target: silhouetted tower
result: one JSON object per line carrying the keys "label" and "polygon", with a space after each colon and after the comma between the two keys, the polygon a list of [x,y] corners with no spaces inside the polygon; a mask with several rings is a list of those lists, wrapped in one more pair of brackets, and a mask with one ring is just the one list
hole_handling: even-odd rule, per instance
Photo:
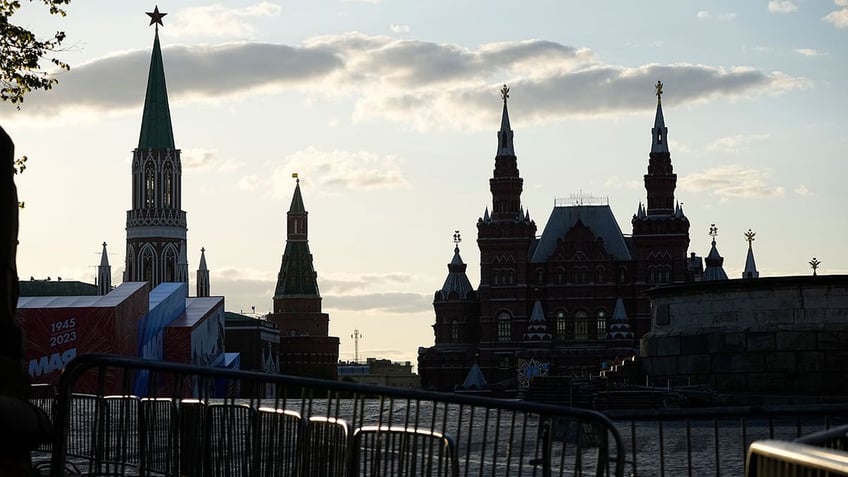
{"label": "silhouetted tower", "polygon": [[433,326],[436,347],[466,347],[477,342],[479,335],[478,325],[479,305],[477,295],[468,278],[466,272],[467,266],[463,261],[460,255],[459,243],[462,239],[458,230],[454,234],[453,238],[455,246],[452,259],[448,266],[448,274],[441,289],[435,291],[433,304],[437,322]]}
{"label": "silhouetted tower", "polygon": [[[298,178],[287,217],[287,239],[273,299],[273,312],[266,317],[280,328],[280,368],[282,373],[321,377],[336,379],[339,339],[328,335],[329,315],[322,312],[322,302],[317,283],[317,274],[313,267],[313,258],[308,245],[308,213],[304,207]],[[296,172],[292,177],[297,178]]]}
{"label": "silhouetted tower", "polygon": [[157,8],[148,14],[156,29],[150,65],[138,147],[133,151],[132,168],[132,208],[127,213],[127,242],[124,281],[148,281],[153,288],[162,282],[188,282],[187,262],[185,258],[187,225],[185,211],[181,210],[181,171],[180,150],[175,148],[158,29],[164,15]]}
{"label": "silhouetted tower", "polygon": [[97,279],[98,295],[107,295],[111,290],[111,267],[108,260],[107,250],[107,246],[106,242],[103,242],[102,247],[101,259],[100,264],[97,269]]}
{"label": "silhouetted tower", "polygon": [[652,143],[649,158],[648,173],[644,175],[644,184],[647,194],[647,207],[640,203],[632,219],[633,233],[633,252],[635,261],[645,264],[643,269],[636,271],[636,280],[651,283],[687,282],[687,253],[689,242],[689,222],[684,213],[682,205],[675,202],[675,192],[677,176],[673,171],[668,144],[668,130],[664,121],[661,99],[663,92],[663,83],[658,81],[656,85],[657,106],[654,126],[652,130]]}
{"label": "silhouetted tower", "polygon": [[206,297],[210,296],[210,278],[205,256],[205,248],[201,248],[200,264],[198,269],[196,279],[197,297]]}
{"label": "silhouetted tower", "polygon": [[[535,238],[536,224],[530,218],[529,211],[525,211],[521,203],[523,180],[519,175],[507,105],[510,90],[505,84],[501,90],[503,105],[501,127],[497,134],[498,142],[493,175],[489,182],[492,195],[492,214],[487,209],[477,223],[481,273],[478,291],[481,305],[480,316],[480,342],[492,344],[500,341],[519,341],[525,330],[530,310],[526,302],[528,298],[526,287],[514,286],[528,283],[528,252]],[[498,295],[499,301],[491,302],[492,287],[511,286],[503,291],[510,296]],[[505,340],[503,333],[506,328],[511,339]],[[502,329],[499,336],[498,325]]]}
{"label": "silhouetted tower", "polygon": [[710,231],[709,233],[712,238],[710,251],[705,260],[706,265],[702,279],[704,281],[728,280],[728,277],[723,268],[723,263],[724,259],[717,250],[716,242],[715,238],[718,230],[715,224],[711,224]]}

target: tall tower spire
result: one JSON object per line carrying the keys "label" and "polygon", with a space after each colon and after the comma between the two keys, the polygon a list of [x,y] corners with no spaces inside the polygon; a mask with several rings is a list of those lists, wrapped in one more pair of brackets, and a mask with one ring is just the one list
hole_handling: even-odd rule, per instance
{"label": "tall tower spire", "polygon": [[514,220],[521,217],[519,215],[521,207],[521,194],[523,187],[523,180],[519,175],[513,141],[513,132],[510,126],[507,104],[509,96],[509,88],[505,84],[501,90],[503,105],[501,127],[498,133],[498,146],[493,176],[490,180],[490,189],[493,197],[492,220]]}
{"label": "tall tower spire", "polygon": [[[287,238],[274,296],[274,312],[286,311],[288,302],[295,300],[311,304],[308,308],[320,313],[321,305],[321,299],[317,283],[317,274],[313,267],[313,258],[308,245],[308,214],[304,206],[299,183],[299,179],[295,172],[296,184],[291,203],[287,216]],[[325,337],[327,333],[327,315],[324,314],[322,329]]]}
{"label": "tall tower spire", "polygon": [[181,208],[181,170],[180,151],[175,148],[158,30],[166,13],[159,12],[158,7],[146,14],[151,18],[150,25],[156,25],[138,146],[133,152],[132,169],[132,208],[127,213],[127,243],[124,281],[149,281],[153,288],[162,282],[188,282],[187,262],[185,258],[187,229],[186,214]]}
{"label": "tall tower spire", "polygon": [[197,272],[196,284],[197,290],[197,297],[206,297],[210,296],[210,279],[205,256],[205,248],[201,248],[201,255],[199,265]]}
{"label": "tall tower spire", "polygon": [[103,242],[102,247],[101,260],[97,272],[98,278],[97,283],[98,291],[98,295],[107,295],[111,289],[111,267],[108,260],[107,250],[107,246],[106,242]]}
{"label": "tall tower spire", "polygon": [[653,283],[681,282],[694,279],[688,269],[687,254],[689,242],[689,222],[683,211],[682,205],[676,202],[674,195],[677,177],[673,170],[667,139],[668,130],[666,126],[662,106],[663,84],[660,80],[654,85],[657,98],[657,105],[654,124],[651,130],[652,141],[647,172],[644,176],[644,184],[647,194],[647,204],[640,203],[632,219],[633,231],[633,246],[636,259],[646,264],[639,273],[645,281]]}
{"label": "tall tower spire", "polygon": [[648,172],[644,177],[645,187],[647,192],[648,200],[646,213],[650,216],[672,214],[674,210],[674,194],[677,176],[673,171],[667,139],[668,130],[665,125],[661,100],[663,92],[663,83],[659,80],[655,86],[657,99],[657,107],[654,125],[652,129],[652,143],[648,168]]}

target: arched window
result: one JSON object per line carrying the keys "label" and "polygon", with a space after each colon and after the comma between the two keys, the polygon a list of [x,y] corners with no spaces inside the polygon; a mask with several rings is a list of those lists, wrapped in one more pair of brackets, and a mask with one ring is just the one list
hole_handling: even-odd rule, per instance
{"label": "arched window", "polygon": [[503,342],[507,342],[511,340],[511,323],[510,321],[511,317],[509,313],[504,311],[499,314],[497,318],[498,341]]}
{"label": "arched window", "polygon": [[596,340],[603,340],[606,338],[607,330],[607,320],[606,315],[604,310],[600,310],[597,312],[596,323]]}
{"label": "arched window", "polygon": [[141,266],[141,276],[142,280],[153,283],[154,271],[154,255],[153,251],[149,248],[145,248],[141,253],[140,268]]}
{"label": "arched window", "polygon": [[600,266],[596,268],[596,283],[606,283],[606,272],[605,267],[601,266]]}
{"label": "arched window", "polygon": [[560,310],[556,312],[556,335],[559,340],[567,340],[567,326],[566,315],[564,311]]}
{"label": "arched window", "polygon": [[580,310],[575,313],[575,340],[583,341],[588,340],[588,316],[586,312],[582,310]]}
{"label": "arched window", "polygon": [[163,207],[171,207],[173,198],[173,170],[172,166],[169,161],[164,167],[163,178]]}
{"label": "arched window", "polygon": [[173,247],[168,247],[164,253],[163,260],[163,268],[164,272],[163,281],[168,282],[177,282],[177,253]]}
{"label": "arched window", "polygon": [[155,207],[155,187],[156,183],[155,172],[155,168],[152,161],[148,161],[145,167],[145,207],[150,208]]}
{"label": "arched window", "polygon": [[565,268],[563,267],[557,267],[556,274],[556,283],[559,285],[564,284],[566,280],[565,279]]}
{"label": "arched window", "polygon": [[544,269],[540,267],[536,269],[537,279],[537,283],[541,285],[545,283]]}
{"label": "arched window", "polygon": [[459,324],[455,319],[451,323],[451,341],[454,342],[458,342],[460,341]]}

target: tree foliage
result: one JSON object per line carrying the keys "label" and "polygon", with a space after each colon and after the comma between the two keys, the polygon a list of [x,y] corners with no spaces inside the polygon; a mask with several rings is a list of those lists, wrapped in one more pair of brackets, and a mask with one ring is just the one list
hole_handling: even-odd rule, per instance
{"label": "tree foliage", "polygon": [[[10,23],[10,19],[21,7],[20,0],[0,0],[0,99],[14,103],[21,103],[25,94],[33,90],[49,90],[57,83],[57,79],[44,70],[41,61],[51,52],[58,50],[67,35],[62,31],[58,31],[50,37],[40,37],[26,28]],[[50,14],[63,16],[67,13],[62,7],[70,3],[70,0],[39,0],[49,8]],[[58,69],[68,70],[70,65],[52,56],[49,60]]]}

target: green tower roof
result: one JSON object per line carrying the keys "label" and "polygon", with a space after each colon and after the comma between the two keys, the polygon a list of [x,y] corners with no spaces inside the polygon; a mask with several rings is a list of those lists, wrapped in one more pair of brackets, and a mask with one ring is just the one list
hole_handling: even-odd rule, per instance
{"label": "green tower roof", "polygon": [[143,149],[175,149],[165,78],[161,49],[157,30],[155,37],[151,59],[138,148]]}

